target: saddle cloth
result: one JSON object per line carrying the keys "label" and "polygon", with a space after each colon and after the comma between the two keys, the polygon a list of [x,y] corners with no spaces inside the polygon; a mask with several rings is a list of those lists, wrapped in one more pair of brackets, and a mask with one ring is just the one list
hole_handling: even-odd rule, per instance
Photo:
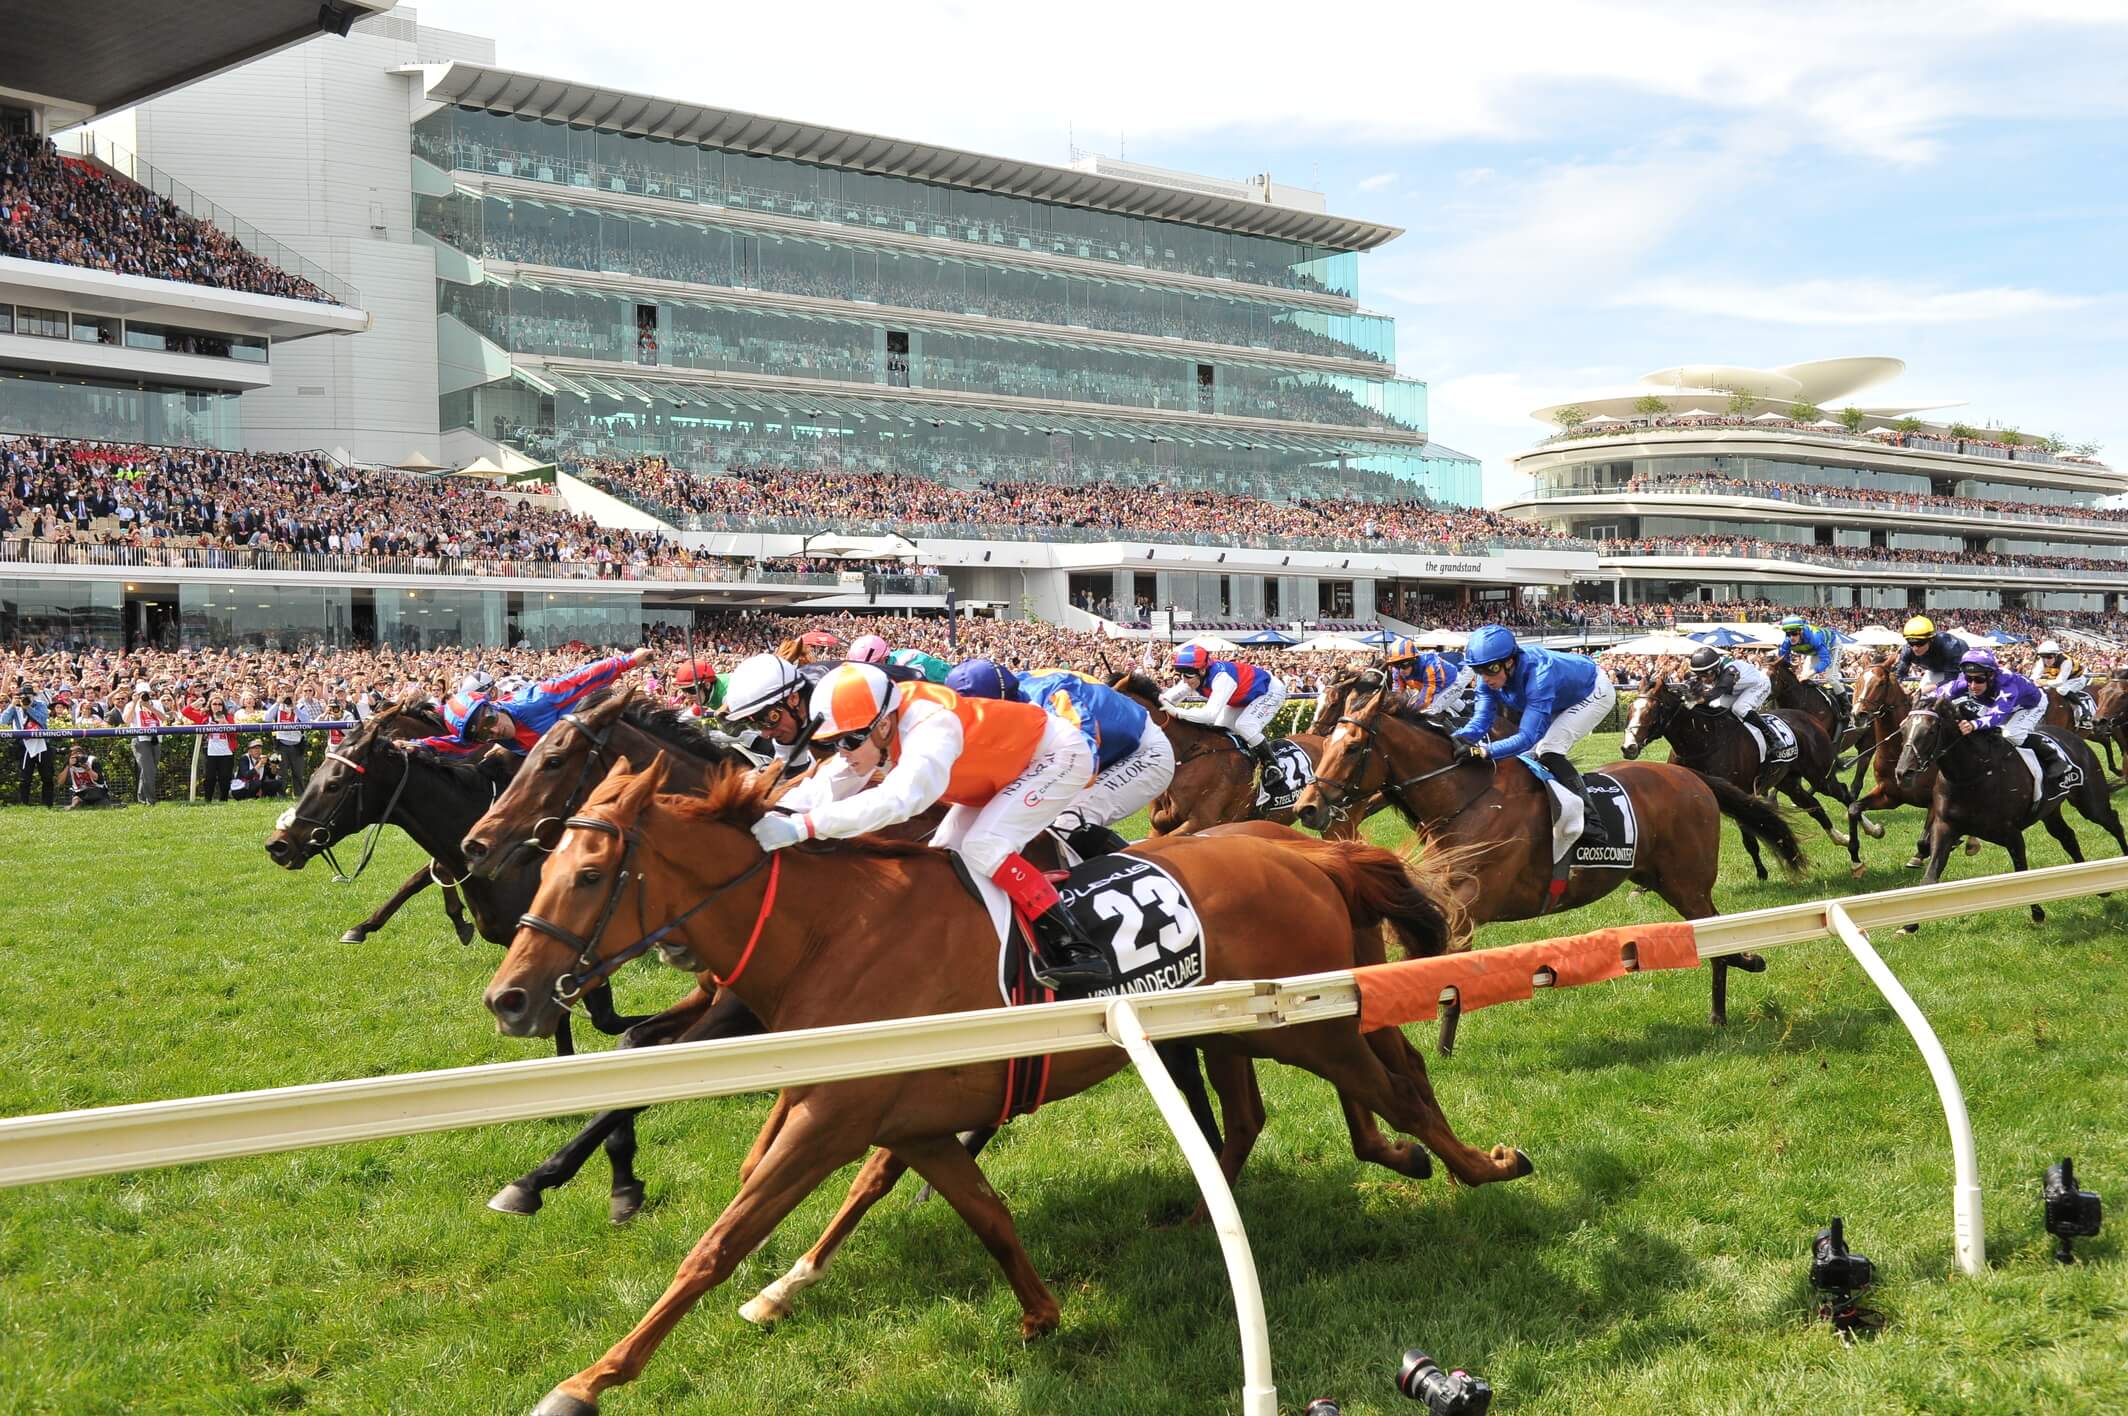
{"label": "saddle cloth", "polygon": [[[1204,942],[1199,916],[1179,880],[1153,859],[1127,854],[1096,856],[1071,868],[1055,886],[1066,907],[1075,913],[1087,935],[1114,959],[1117,984],[1079,996],[1113,996],[1193,986],[1205,980]],[[1006,1003],[1047,1000],[1015,995],[1015,981],[1031,978],[1031,949],[1024,928],[1014,929],[1000,948],[999,989]]]}
{"label": "saddle cloth", "polygon": [[1625,789],[1611,777],[1598,771],[1582,774],[1592,805],[1602,813],[1610,844],[1592,849],[1579,846],[1584,824],[1581,801],[1533,757],[1526,754],[1519,759],[1546,785],[1553,807],[1552,862],[1582,868],[1632,869],[1637,859],[1637,818]]}
{"label": "saddle cloth", "polygon": [[1768,714],[1763,719],[1772,727],[1777,740],[1770,751],[1765,737],[1748,720],[1744,725],[1759,749],[1761,761],[1767,764],[1792,762],[1798,754],[1798,746],[1792,726],[1782,719]]}
{"label": "saddle cloth", "polygon": [[2064,762],[2064,771],[2052,794],[2046,793],[2043,767],[2038,753],[2030,745],[2017,745],[2015,751],[2032,778],[2033,806],[2036,811],[2052,802],[2063,799],[2084,781],[2084,773],[2071,754],[2064,752],[2059,744],[2037,730],[2027,736],[2026,744],[2042,740]]}
{"label": "saddle cloth", "polygon": [[1260,779],[1256,797],[1256,807],[1260,814],[1290,809],[1298,797],[1314,780],[1314,765],[1303,748],[1289,739],[1280,739],[1272,742],[1272,755],[1279,765],[1283,786],[1275,795],[1267,791]]}

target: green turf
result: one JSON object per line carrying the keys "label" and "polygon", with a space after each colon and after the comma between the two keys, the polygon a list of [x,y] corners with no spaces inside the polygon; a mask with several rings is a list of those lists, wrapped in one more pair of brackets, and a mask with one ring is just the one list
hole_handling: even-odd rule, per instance
{"label": "green turf", "polygon": [[[1329,1090],[1310,1076],[1264,1068],[1270,1125],[1238,1190],[1265,1288],[1284,1408],[1331,1394],[1352,1414],[1416,1411],[1388,1388],[1397,1353],[1415,1342],[1492,1379],[1501,1411],[2092,1411],[2128,1409],[2128,1282],[2114,1237],[2087,1244],[2089,1264],[2057,1268],[2038,1223],[2040,1171],[2066,1152],[2110,1202],[2128,1196],[2119,902],[2077,900],[2034,928],[2019,910],[1876,941],[1934,1021],[1968,1088],[1987,1193],[1990,1272],[1972,1281],[1951,1271],[1948,1142],[1924,1068],[1894,1019],[1835,942],[1779,950],[1763,977],[1737,976],[1727,1031],[1709,1028],[1705,974],[1628,980],[1474,1014],[1434,1078],[1451,1120],[1468,1140],[1522,1145],[1538,1165],[1533,1178],[1476,1191],[1403,1180],[1352,1160]],[[727,1197],[765,1097],[661,1108],[641,1126],[649,1205],[632,1228],[608,1227],[602,1161],[529,1221],[490,1214],[482,1202],[568,1133],[558,1120],[0,1193],[0,1412],[520,1412],[632,1325]],[[0,962],[12,996],[0,1032],[0,1115],[532,1056],[494,1033],[477,1003],[496,951],[455,944],[432,898],[364,947],[335,941],[416,859],[395,836],[357,887],[271,869],[258,847],[274,809],[267,804],[64,816],[0,810]],[[1057,1336],[1023,1347],[1013,1298],[985,1254],[944,1206],[889,1199],[788,1323],[765,1335],[734,1310],[809,1244],[842,1194],[839,1176],[689,1319],[608,1412],[1205,1413],[1235,1410],[1239,1366],[1221,1260],[1209,1232],[1158,1227],[1192,1196],[1187,1170],[1129,1073],[1009,1131],[984,1158],[1064,1310]],[[1809,1235],[1834,1212],[1882,1271],[1886,1332],[1852,1349],[1809,1320],[1803,1279]],[[1719,903],[1730,910],[1849,891],[1843,852],[1813,838],[1808,879],[1753,884],[1731,833]],[[1665,915],[1658,900],[1620,895],[1569,918],[1485,929],[1481,944]],[[1918,812],[1866,847],[1870,888],[1900,886]],[[648,1010],[682,991],[679,977],[645,966],[622,976],[623,1006]],[[1952,875],[2007,868],[1994,848]],[[2061,859],[2035,830],[2034,864]]]}

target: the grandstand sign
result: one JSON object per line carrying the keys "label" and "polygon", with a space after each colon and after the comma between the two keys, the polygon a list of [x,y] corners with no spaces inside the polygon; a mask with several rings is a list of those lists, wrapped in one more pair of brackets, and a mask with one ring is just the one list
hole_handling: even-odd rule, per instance
{"label": "the grandstand sign", "polygon": [[1504,562],[1488,558],[1447,560],[1424,558],[1421,562],[1423,574],[1449,576],[1475,576],[1504,571]]}

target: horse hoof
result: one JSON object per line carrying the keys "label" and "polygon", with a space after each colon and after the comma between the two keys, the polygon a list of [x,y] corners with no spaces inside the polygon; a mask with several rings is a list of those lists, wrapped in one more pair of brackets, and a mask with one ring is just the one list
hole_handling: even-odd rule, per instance
{"label": "horse hoof", "polygon": [[1910,935],[1918,932],[1919,924],[1910,922],[1902,926],[1900,930],[1901,933]]}
{"label": "horse hoof", "polygon": [[765,1328],[770,1327],[789,1316],[790,1310],[788,1304],[769,1299],[764,1293],[743,1304],[739,1310],[740,1316],[751,1324]]}
{"label": "horse hoof", "polygon": [[2041,906],[2035,904],[2030,907],[2031,920],[2035,923],[2044,923],[2046,918],[2045,911]]}
{"label": "horse hoof", "polygon": [[1053,1311],[1042,1314],[1029,1313],[1022,1316],[1021,1333],[1023,1343],[1051,1335],[1059,1325],[1059,1315]]}
{"label": "horse hoof", "polygon": [[1982,841],[1977,838],[1968,838],[1965,843],[1964,850],[1965,855],[1969,857],[1976,856],[1980,853],[1983,847]]}
{"label": "horse hoof", "polygon": [[1917,853],[1903,863],[1903,869],[1917,870],[1922,868],[1927,862]]}
{"label": "horse hoof", "polygon": [[1879,840],[1884,839],[1885,829],[1881,823],[1874,822],[1865,817],[1860,820],[1861,829],[1872,839]]}
{"label": "horse hoof", "polygon": [[1524,1151],[1517,1148],[1512,1151],[1514,1163],[1514,1175],[1510,1178],[1524,1178],[1534,1173],[1534,1164]]}
{"label": "horse hoof", "polygon": [[1741,953],[1727,957],[1730,967],[1752,974],[1760,974],[1766,972],[1767,964],[1763,957],[1748,953]]}
{"label": "horse hoof", "polygon": [[513,1181],[487,1202],[487,1207],[495,1212],[524,1216],[536,1214],[543,1207],[543,1198],[538,1192]]}
{"label": "horse hoof", "polygon": [[1850,872],[1851,878],[1858,881],[1864,878],[1866,871],[1865,866],[1858,862],[1852,866]]}
{"label": "horse hoof", "polygon": [[358,945],[364,943],[366,938],[366,932],[358,928],[352,928],[341,935],[340,943],[351,945]]}
{"label": "horse hoof", "polygon": [[1830,838],[1835,845],[1844,848],[1851,844],[1851,837],[1845,832],[1835,830],[1829,833]]}
{"label": "horse hoof", "polygon": [[463,946],[469,946],[474,942],[475,932],[470,926],[460,926],[455,929],[459,943]]}
{"label": "horse hoof", "polygon": [[626,1224],[638,1214],[644,1202],[645,1192],[643,1185],[639,1183],[615,1189],[610,1195],[609,1212],[610,1223],[617,1225]]}
{"label": "horse hoof", "polygon": [[533,1410],[530,1416],[596,1416],[598,1409],[596,1403],[583,1400],[556,1388],[548,1394]]}

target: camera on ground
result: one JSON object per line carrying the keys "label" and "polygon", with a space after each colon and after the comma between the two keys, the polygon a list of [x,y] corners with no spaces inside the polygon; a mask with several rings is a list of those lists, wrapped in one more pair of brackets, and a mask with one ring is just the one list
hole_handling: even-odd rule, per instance
{"label": "camera on ground", "polygon": [[1460,1368],[1445,1372],[1423,1349],[1413,1348],[1405,1352],[1397,1379],[1397,1389],[1406,1397],[1424,1403],[1434,1416],[1485,1416],[1493,1394],[1488,1382]]}

